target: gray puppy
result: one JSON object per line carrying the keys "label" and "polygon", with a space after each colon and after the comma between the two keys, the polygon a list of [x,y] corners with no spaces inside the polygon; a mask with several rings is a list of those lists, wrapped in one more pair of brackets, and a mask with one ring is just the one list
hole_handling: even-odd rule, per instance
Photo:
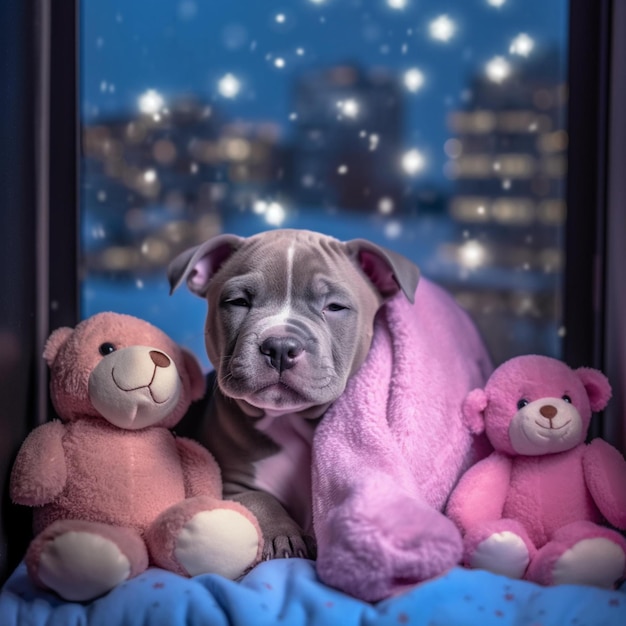
{"label": "gray puppy", "polygon": [[296,556],[316,557],[311,515],[311,442],[316,424],[331,404],[343,393],[348,380],[365,360],[372,341],[374,317],[384,301],[401,290],[412,302],[419,277],[419,269],[405,258],[365,240],[340,241],[318,233],[296,230],[275,230],[244,238],[231,235],[220,235],[179,255],[169,266],[168,273],[172,292],[182,283],[209,303],[205,329],[206,350],[217,375],[217,383],[199,438],[213,454],[222,468],[225,496],[246,505],[257,517],[265,538],[264,558]]}

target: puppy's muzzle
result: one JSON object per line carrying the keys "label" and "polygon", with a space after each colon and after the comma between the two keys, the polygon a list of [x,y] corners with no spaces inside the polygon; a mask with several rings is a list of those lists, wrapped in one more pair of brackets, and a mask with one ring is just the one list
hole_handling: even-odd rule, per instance
{"label": "puppy's muzzle", "polygon": [[304,352],[304,346],[300,340],[294,337],[288,336],[270,336],[265,339],[259,347],[261,354],[265,356],[266,360],[269,365],[280,373],[286,370],[293,368],[297,363],[299,359]]}

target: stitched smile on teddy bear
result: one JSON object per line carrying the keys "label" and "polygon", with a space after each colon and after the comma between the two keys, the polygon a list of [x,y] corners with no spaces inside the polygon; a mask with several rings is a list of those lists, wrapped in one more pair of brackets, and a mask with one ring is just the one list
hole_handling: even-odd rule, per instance
{"label": "stitched smile on teddy bear", "polygon": [[94,406],[107,421],[121,428],[136,430],[158,422],[176,405],[180,396],[181,388],[180,376],[172,359],[164,352],[148,346],[133,346],[109,352],[94,369],[89,377],[89,396]]}
{"label": "stitched smile on teddy bear", "polygon": [[522,398],[518,403],[519,409],[512,419],[509,428],[509,435],[511,444],[516,452],[520,454],[533,455],[560,452],[570,449],[580,442],[582,431],[582,420],[578,411],[566,394],[562,398],[550,397],[539,398],[531,402]]}

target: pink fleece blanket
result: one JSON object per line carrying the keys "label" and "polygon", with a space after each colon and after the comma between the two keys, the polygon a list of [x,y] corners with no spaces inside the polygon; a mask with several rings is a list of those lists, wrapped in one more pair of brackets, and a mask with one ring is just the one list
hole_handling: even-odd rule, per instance
{"label": "pink fleece blanket", "polygon": [[342,397],[331,407],[316,430],[313,446],[313,500],[314,526],[318,544],[317,571],[322,581],[364,600],[375,601],[390,596],[409,585],[434,577],[461,561],[462,540],[454,524],[440,513],[461,472],[487,452],[485,441],[473,439],[461,421],[461,403],[471,389],[483,386],[491,370],[490,360],[473,323],[446,292],[423,278],[418,285],[414,306],[400,293],[392,299],[378,313],[372,347],[365,363],[349,383]]}

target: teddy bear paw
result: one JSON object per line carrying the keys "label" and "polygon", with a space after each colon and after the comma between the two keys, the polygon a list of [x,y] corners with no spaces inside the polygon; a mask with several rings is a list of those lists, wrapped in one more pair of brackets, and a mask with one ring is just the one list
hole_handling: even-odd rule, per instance
{"label": "teddy bear paw", "polygon": [[581,540],[567,550],[556,560],[552,569],[552,584],[580,584],[606,588],[612,588],[616,581],[624,576],[626,564],[626,555],[620,546],[607,538],[598,537]]}
{"label": "teddy bear paw", "polygon": [[129,578],[131,571],[130,561],[113,540],[89,532],[71,531],[51,539],[44,547],[39,558],[37,573],[38,579],[46,586],[65,599],[71,601],[86,601],[104,594]]}
{"label": "teddy bear paw", "polygon": [[190,576],[208,573],[215,573],[232,580],[237,579],[256,563],[260,539],[257,529],[252,522],[239,512],[228,509],[214,509],[197,513],[183,525],[177,536],[174,554],[177,560]]}
{"label": "teddy bear paw", "polygon": [[468,563],[472,568],[485,570],[516,579],[522,578],[528,566],[530,559],[529,551],[523,539],[513,531],[501,531],[491,535],[477,545],[467,559]]}

